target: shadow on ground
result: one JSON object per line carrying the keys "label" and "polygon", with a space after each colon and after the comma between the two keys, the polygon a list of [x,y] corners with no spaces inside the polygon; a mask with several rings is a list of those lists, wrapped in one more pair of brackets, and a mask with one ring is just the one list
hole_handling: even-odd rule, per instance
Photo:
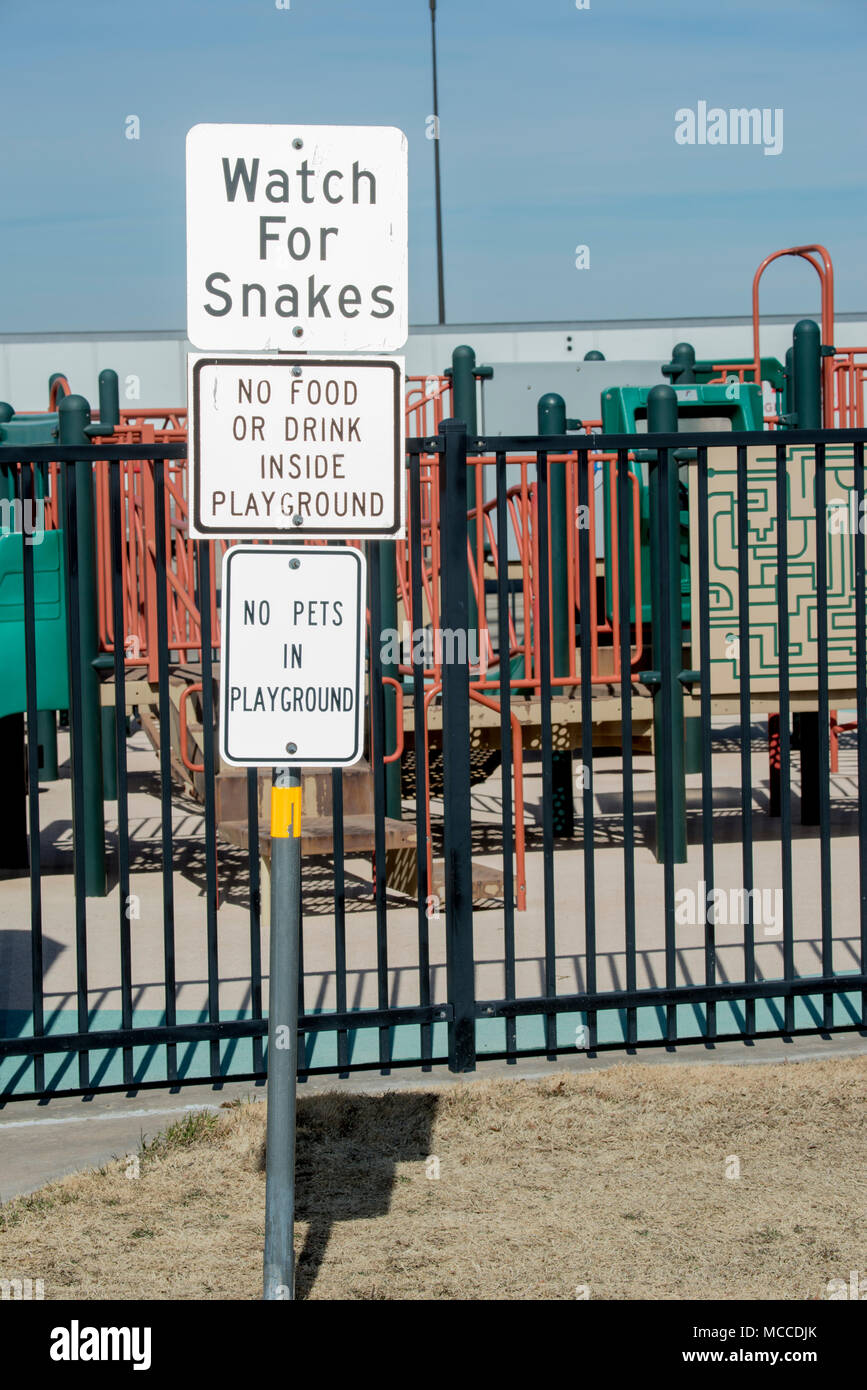
{"label": "shadow on ground", "polygon": [[396,1182],[411,1180],[396,1173],[398,1163],[436,1161],[431,1154],[432,1132],[440,1097],[424,1092],[395,1092],[379,1095],[327,1094],[305,1097],[299,1102],[296,1163],[296,1221],[308,1224],[304,1244],[296,1258],[296,1298],[305,1300],[312,1291],[336,1223],[381,1218],[389,1213]]}

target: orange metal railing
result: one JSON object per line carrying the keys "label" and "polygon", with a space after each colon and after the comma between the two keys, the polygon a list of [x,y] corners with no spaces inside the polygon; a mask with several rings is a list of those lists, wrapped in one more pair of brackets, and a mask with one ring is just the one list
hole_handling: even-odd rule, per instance
{"label": "orange metal railing", "polygon": [[[834,347],[835,330],[834,317],[834,272],[830,252],[820,244],[809,244],[779,250],[765,257],[755,272],[752,289],[753,361],[749,364],[720,364],[713,367],[721,375],[713,380],[722,382],[734,374],[742,383],[748,370],[757,384],[761,380],[759,289],[761,278],[772,262],[784,256],[797,256],[813,267],[819,276],[821,297],[821,341],[824,346]],[[865,395],[867,391],[867,346],[837,350],[822,359],[823,428],[854,428],[863,426],[865,418]],[[771,429],[780,423],[779,416],[767,416],[764,423]]]}
{"label": "orange metal railing", "polygon": [[[499,660],[523,657],[523,674],[511,677],[513,687],[537,692],[541,683],[538,600],[537,490],[530,476],[535,456],[510,457],[509,463],[519,469],[520,481],[508,489],[506,502],[511,538],[496,537],[494,499],[485,500],[484,470],[496,464],[493,456],[470,459],[475,479],[476,506],[469,512],[468,564],[478,612],[477,649],[471,672],[472,684],[482,690],[497,688]],[[124,535],[122,581],[127,664],[147,666],[151,678],[156,679],[156,591],[158,571],[155,538],[155,494],[152,464],[133,462],[121,464]],[[187,534],[186,462],[166,461],[164,471],[168,645],[178,662],[194,661],[201,648],[195,543]],[[618,579],[619,548],[614,486],[606,489],[610,500],[609,530],[613,553],[608,576],[614,588],[600,604],[595,574],[597,507],[593,478],[597,464],[611,472],[616,458],[591,451],[587,456],[591,555],[594,559],[589,611],[580,629],[591,646],[591,680],[602,685],[620,678]],[[434,631],[439,629],[439,578],[440,572],[438,458],[421,456],[422,587],[427,620]],[[485,592],[485,573],[497,575],[509,539],[520,577],[522,612],[532,617],[519,637],[511,617],[506,645],[492,643]],[[108,528],[108,465],[96,465],[99,628],[103,650],[113,651],[110,536]],[[174,411],[146,411],[122,422],[113,440],[146,445],[160,433],[177,436],[178,431],[154,428],[153,420],[166,421]],[[409,544],[396,543],[399,597],[411,629],[425,624],[413,620]],[[566,528],[569,611],[581,616],[578,601],[578,531],[571,525]],[[443,394],[433,400],[426,390],[407,409],[429,427],[422,434],[435,432],[443,415]],[[638,619],[631,647],[631,664],[634,670],[642,656],[640,555],[636,546],[630,558]],[[567,514],[576,515],[578,454],[549,456],[549,466],[566,468]],[[210,597],[213,647],[221,646],[216,564],[211,565]],[[571,647],[568,673],[551,678],[555,687],[581,684],[578,650]],[[630,473],[635,536],[638,532],[639,487],[637,477]],[[434,682],[440,679],[441,661],[435,659],[424,672]],[[600,661],[600,646],[610,647],[610,661]],[[227,542],[213,542],[215,557],[226,549]],[[553,519],[549,516],[549,552]]]}
{"label": "orange metal railing", "polygon": [[865,396],[867,392],[867,347],[840,349],[830,361],[830,374],[834,426],[840,428],[859,428],[865,425]]}
{"label": "orange metal railing", "polygon": [[[508,464],[519,469],[519,480],[507,489],[506,508],[510,535],[498,537],[495,526],[496,498],[485,501],[484,470],[495,465],[494,457],[470,458],[469,465],[475,472],[476,506],[469,511],[468,563],[478,616],[476,651],[471,654],[471,687],[481,691],[498,691],[500,662],[520,658],[523,674],[510,676],[511,687],[530,693],[541,689],[537,483],[529,477],[537,458],[509,455]],[[591,451],[585,456],[588,475],[589,545],[592,567],[589,612],[582,616],[579,601],[579,532],[573,523],[566,527],[567,610],[580,618],[582,639],[590,644],[591,682],[606,685],[620,680],[619,539],[614,477],[616,457]],[[427,625],[433,634],[439,632],[440,521],[437,456],[420,457],[421,496],[422,615],[413,613],[410,549],[408,542],[397,542],[398,591],[412,640]],[[486,570],[496,578],[511,549],[519,583],[523,621],[520,635],[510,614],[507,635],[499,634],[496,649],[491,637],[485,591]],[[609,472],[609,532],[612,550],[607,601],[600,603],[595,571],[597,506],[593,481],[597,464]],[[643,656],[640,549],[636,546],[629,557],[636,612],[635,634],[631,638],[631,666],[634,672]],[[579,454],[549,455],[549,467],[566,469],[566,505],[569,522],[577,514]],[[554,688],[581,684],[580,659],[576,644],[570,644],[568,673],[551,676]],[[425,677],[439,684],[442,670],[435,643],[429,642],[432,659],[425,667]],[[630,472],[634,536],[639,536],[639,480]],[[548,549],[550,574],[553,519],[549,493]],[[553,625],[553,595],[549,593],[549,620]],[[405,661],[399,669],[408,676],[413,666]],[[608,647],[609,660],[603,663],[601,651]]]}
{"label": "orange metal railing", "polygon": [[[123,559],[124,626],[127,664],[147,666],[150,679],[157,679],[156,602],[157,567],[154,527],[155,496],[152,464],[139,462],[121,464],[122,494],[125,521]],[[166,461],[164,466],[167,606],[169,650],[180,663],[194,660],[201,650],[201,627],[197,597],[196,543],[187,535],[187,470],[185,461]],[[120,424],[111,442],[143,444],[176,440],[187,435],[186,409],[157,407],[120,410]],[[111,555],[108,522],[108,465],[96,465],[99,626],[102,649],[112,651]],[[452,385],[445,377],[407,378],[406,419],[408,432],[436,432],[447,411]],[[210,591],[212,642],[217,649],[221,642],[217,588],[217,556],[225,551],[228,541],[211,542]]]}
{"label": "orange metal railing", "polygon": [[[486,472],[497,463],[493,456],[470,458],[476,504],[468,511],[468,565],[478,608],[477,645],[471,664],[470,697],[474,703],[498,711],[500,663],[509,664],[509,686],[528,694],[541,693],[538,498],[534,455],[508,456],[519,477],[506,494],[507,536],[497,535],[495,489],[486,487]],[[157,559],[154,463],[132,461],[121,463],[123,621],[126,664],[145,669],[149,680],[158,680],[157,599],[161,573],[166,587],[168,647],[171,658],[180,664],[196,661],[202,651],[196,542],[187,536],[188,480],[186,461],[163,461],[165,558],[162,566]],[[581,641],[589,643],[591,680],[594,684],[620,681],[619,545],[615,487],[606,489],[610,501],[609,532],[613,553],[608,572],[614,592],[598,597],[596,570],[596,467],[612,470],[617,457],[591,450],[580,464],[578,452],[549,456],[549,466],[566,470],[566,564],[568,609],[580,622]],[[422,455],[420,493],[423,614],[413,614],[411,552],[408,542],[396,543],[398,595],[409,630],[440,629],[440,575],[439,456]],[[95,465],[98,616],[101,647],[113,651],[112,571],[109,520],[109,464]],[[408,378],[406,397],[406,432],[417,437],[436,434],[449,411],[451,384],[445,377]],[[161,408],[123,410],[112,443],[144,445],[183,438],[188,423],[185,409]],[[510,551],[519,579],[521,618],[517,625],[510,611],[507,632],[492,642],[485,581],[509,564]],[[516,899],[519,911],[526,905],[522,724],[514,710],[510,718],[514,752]],[[573,524],[579,492],[578,468],[588,470],[589,546],[592,568],[588,613],[579,611],[579,532]],[[424,669],[425,693],[422,713],[425,759],[429,771],[429,710],[442,689],[442,653],[434,642],[431,659]],[[633,674],[643,655],[640,552],[637,544],[630,558],[637,621],[630,648]],[[220,648],[217,558],[228,542],[206,542],[211,548],[209,600],[213,646]],[[579,653],[571,642],[568,673],[550,677],[554,688],[581,685]],[[392,675],[385,682],[396,687],[398,704],[397,746],[385,753],[385,761],[396,761],[403,752],[402,683]],[[55,465],[49,489],[47,525],[57,525],[57,469]],[[633,536],[640,536],[638,477],[631,473]],[[186,727],[187,699],[199,688],[194,680],[182,698],[182,727]],[[413,670],[410,660],[398,666],[397,677],[406,678]],[[432,883],[431,838],[428,832],[428,881]],[[549,575],[553,523],[549,500]],[[610,647],[607,664],[599,657],[602,646]],[[194,771],[184,745],[182,759]],[[587,432],[600,422],[585,422]]]}

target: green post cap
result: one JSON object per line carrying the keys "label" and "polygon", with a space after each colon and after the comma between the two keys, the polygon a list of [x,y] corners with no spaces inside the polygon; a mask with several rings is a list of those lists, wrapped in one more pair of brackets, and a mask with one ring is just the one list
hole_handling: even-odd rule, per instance
{"label": "green post cap", "polygon": [[801,319],[795,326],[793,332],[793,381],[794,409],[797,429],[821,429],[822,418],[821,405],[821,351],[820,330],[818,325],[813,319]]}
{"label": "green post cap", "polygon": [[115,430],[119,422],[119,392],[118,373],[112,369],[105,369],[100,372],[98,380],[99,392],[100,422],[102,426],[111,425]]}
{"label": "green post cap", "polygon": [[60,433],[60,443],[66,445],[91,445],[85,433],[85,428],[90,423],[91,413],[88,401],[82,395],[70,394],[58,402],[58,417]]}
{"label": "green post cap", "polygon": [[662,367],[662,374],[672,380],[681,384],[691,384],[695,382],[695,365],[696,359],[694,346],[687,342],[681,342],[674,346],[670,363]]}
{"label": "green post cap", "polygon": [[453,417],[464,421],[470,434],[477,433],[476,387],[474,374],[476,365],[476,356],[474,351],[469,345],[460,345],[453,350],[451,368]]}
{"label": "green post cap", "polygon": [[566,433],[566,406],[564,398],[558,393],[551,392],[540,396],[537,406],[538,431],[540,435],[557,435]]}
{"label": "green post cap", "polygon": [[678,428],[677,413],[677,396],[675,390],[670,385],[655,385],[647,394],[647,420],[648,432],[659,433],[676,433]]}

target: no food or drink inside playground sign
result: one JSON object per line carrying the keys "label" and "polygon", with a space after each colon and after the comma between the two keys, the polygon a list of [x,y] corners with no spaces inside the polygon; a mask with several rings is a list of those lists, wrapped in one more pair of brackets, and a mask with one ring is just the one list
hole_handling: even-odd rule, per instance
{"label": "no food or drink inside playground sign", "polygon": [[397,537],[403,531],[403,360],[390,358],[315,359],[189,356],[189,385],[192,480],[191,534],[203,537]]}

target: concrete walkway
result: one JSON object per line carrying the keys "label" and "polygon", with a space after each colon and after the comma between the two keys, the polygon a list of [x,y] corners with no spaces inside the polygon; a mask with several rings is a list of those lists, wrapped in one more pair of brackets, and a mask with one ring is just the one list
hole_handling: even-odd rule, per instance
{"label": "concrete walkway", "polygon": [[[132,864],[130,919],[134,1010],[158,1014],[165,1006],[162,854],[156,759],[142,731],[129,742]],[[46,1013],[75,1010],[77,967],[68,780],[41,788]],[[594,845],[596,977],[598,990],[625,988],[626,966],[623,892],[622,771],[619,757],[594,760]],[[207,953],[203,808],[178,796],[173,805],[176,1008],[192,1018],[207,1007]],[[832,968],[839,972],[859,969],[857,790],[854,748],[841,748],[839,773],[831,777]],[[654,797],[652,758],[635,757],[635,821],[636,983],[639,988],[665,983],[663,872],[653,853]],[[246,853],[220,842],[218,935],[221,1014],[229,1018],[251,1006],[251,954]],[[525,769],[525,821],[527,829],[527,911],[515,914],[517,996],[543,993],[545,932],[540,763],[528,762]],[[579,818],[575,838],[555,844],[556,991],[566,994],[586,988],[587,966],[584,891],[588,859]],[[305,1006],[312,1011],[336,1007],[332,880],[326,861],[304,860]],[[739,749],[725,729],[716,729],[713,758],[715,887],[737,895],[743,882]],[[347,998],[350,1009],[378,1006],[377,943],[369,858],[347,860]],[[798,780],[793,777],[793,885],[795,970],[808,976],[822,972],[818,828],[799,826]],[[30,885],[25,876],[0,883],[0,1013],[30,1013]],[[120,905],[117,886],[104,899],[87,899],[89,1008],[102,1011],[120,1010]],[[767,816],[767,756],[763,730],[756,725],[752,744],[754,883],[776,915],[781,881],[779,822]],[[418,926],[416,905],[401,895],[388,894],[388,995],[391,1005],[419,1003]],[[492,903],[475,911],[476,997],[485,999],[505,996],[505,928],[502,904]],[[501,784],[497,773],[473,791],[473,855],[482,863],[500,865]],[[700,777],[688,777],[688,863],[675,867],[675,887],[700,895],[704,876]],[[677,928],[676,984],[700,983],[704,978],[703,915]],[[716,927],[718,979],[742,980],[744,967],[742,916]],[[755,927],[758,978],[782,975],[781,920]],[[432,997],[445,998],[445,922],[435,910],[429,921]],[[262,962],[268,967],[268,922],[261,930]],[[434,833],[442,815],[442,802],[432,799]],[[109,835],[117,833],[107,804]]]}

